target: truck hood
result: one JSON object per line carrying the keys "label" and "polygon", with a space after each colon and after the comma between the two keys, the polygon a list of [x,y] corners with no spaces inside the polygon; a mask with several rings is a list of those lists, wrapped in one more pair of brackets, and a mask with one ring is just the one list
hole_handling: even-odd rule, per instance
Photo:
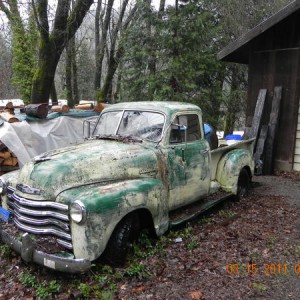
{"label": "truck hood", "polygon": [[118,141],[106,140],[91,140],[78,145],[49,152],[35,158],[30,162],[24,165],[19,175],[18,182],[40,190],[42,199],[54,200],[56,196],[65,190],[75,187],[89,184],[113,181],[134,179],[142,177],[156,177],[158,169],[157,166],[157,160],[153,145],[141,143],[127,143]]}

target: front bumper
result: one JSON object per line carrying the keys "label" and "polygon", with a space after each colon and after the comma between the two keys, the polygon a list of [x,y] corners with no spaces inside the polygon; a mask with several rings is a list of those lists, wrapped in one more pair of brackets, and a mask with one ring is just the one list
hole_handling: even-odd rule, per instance
{"label": "front bumper", "polygon": [[58,271],[70,273],[75,273],[84,272],[88,270],[91,266],[91,261],[84,259],[80,259],[66,258],[53,254],[49,254],[36,250],[33,245],[32,241],[28,233],[24,233],[20,241],[11,236],[1,228],[0,224],[0,237],[3,242],[11,247],[15,252],[19,253],[24,261],[29,262],[33,262],[51,269]]}

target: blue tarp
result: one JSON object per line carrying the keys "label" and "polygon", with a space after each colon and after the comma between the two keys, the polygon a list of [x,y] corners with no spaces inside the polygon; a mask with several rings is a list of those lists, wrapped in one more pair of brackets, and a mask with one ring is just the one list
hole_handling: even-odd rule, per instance
{"label": "blue tarp", "polygon": [[[74,117],[85,118],[99,115],[100,113],[98,112],[86,110],[82,110],[70,109],[71,110],[67,113],[55,112],[50,112],[48,113],[47,118],[43,119],[39,118],[38,117],[28,116],[24,113],[20,113],[20,111],[19,110],[15,110],[15,117],[19,119],[20,121],[24,121],[25,120],[30,122],[31,121],[38,121],[55,119],[55,118],[63,116]],[[2,123],[4,122],[0,122],[0,125],[4,124]]]}

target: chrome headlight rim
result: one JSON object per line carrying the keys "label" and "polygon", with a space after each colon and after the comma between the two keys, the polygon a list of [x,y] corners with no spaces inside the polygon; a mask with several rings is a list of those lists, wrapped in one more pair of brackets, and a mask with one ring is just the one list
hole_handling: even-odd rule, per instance
{"label": "chrome headlight rim", "polygon": [[70,206],[70,216],[73,222],[77,223],[78,224],[83,224],[86,220],[86,209],[84,204],[79,200],[75,200]]}

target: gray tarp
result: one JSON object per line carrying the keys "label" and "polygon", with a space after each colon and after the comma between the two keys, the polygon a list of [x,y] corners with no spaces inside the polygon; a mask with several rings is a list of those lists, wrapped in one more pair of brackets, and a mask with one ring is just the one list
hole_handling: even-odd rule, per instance
{"label": "gray tarp", "polygon": [[83,126],[84,120],[90,119],[94,119],[97,117],[81,117],[83,118],[76,117],[62,116],[58,118],[27,122],[26,121],[11,123],[4,122],[0,128],[0,141],[4,144],[17,156],[20,168],[21,167],[32,158],[44,152],[70,145],[83,141]]}

